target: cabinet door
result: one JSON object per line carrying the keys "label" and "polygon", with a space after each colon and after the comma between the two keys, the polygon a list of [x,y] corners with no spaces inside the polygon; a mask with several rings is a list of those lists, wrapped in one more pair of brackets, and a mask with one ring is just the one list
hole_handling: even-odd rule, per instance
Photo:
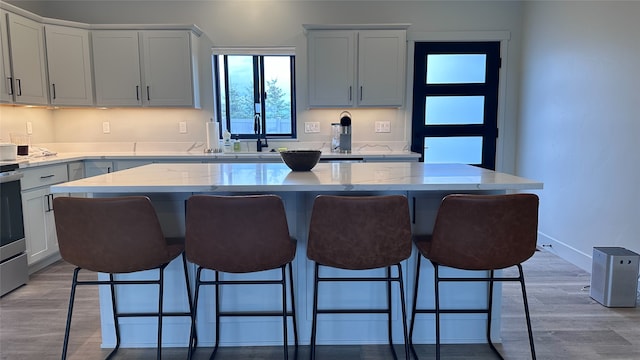
{"label": "cabinet door", "polygon": [[40,188],[22,192],[26,243],[29,265],[44,259],[56,253],[58,249],[53,212],[53,195],[50,194],[48,188]]}
{"label": "cabinet door", "polygon": [[138,31],[110,30],[92,32],[93,55],[96,101],[96,105],[105,106],[140,106],[142,101],[138,37]]}
{"label": "cabinet door", "polygon": [[318,30],[320,31],[308,31],[308,45],[309,107],[342,107],[354,105],[355,89],[355,38],[356,33],[351,31]]}
{"label": "cabinet door", "polygon": [[0,103],[13,103],[13,78],[11,74],[9,52],[7,28],[6,17],[7,13],[3,11],[0,11],[0,82],[1,80],[0,89]]}
{"label": "cabinet door", "polygon": [[51,104],[56,105],[93,105],[93,90],[92,86],[89,43],[89,32],[86,30],[61,26],[46,25],[45,30]]}
{"label": "cabinet door", "polygon": [[84,172],[84,164],[81,160],[76,162],[72,162],[67,164],[68,176],[68,180],[71,181],[77,180],[81,179],[85,177]]}
{"label": "cabinet door", "polygon": [[358,45],[358,78],[357,101],[359,106],[402,106],[404,102],[405,85],[406,39],[406,30],[364,30],[359,32]]}
{"label": "cabinet door", "polygon": [[15,93],[15,102],[23,104],[47,104],[47,93],[45,60],[44,37],[43,25],[39,23],[15,14],[8,13],[10,53],[15,85],[14,89]]}
{"label": "cabinet door", "polygon": [[99,160],[101,161],[90,160],[86,160],[84,166],[85,176],[88,177],[105,174],[113,172],[113,162],[105,160],[105,161]]}
{"label": "cabinet door", "polygon": [[144,76],[143,103],[148,106],[194,106],[194,95],[191,42],[189,31],[181,31],[160,30],[156,31],[141,31],[142,41],[142,51]]}

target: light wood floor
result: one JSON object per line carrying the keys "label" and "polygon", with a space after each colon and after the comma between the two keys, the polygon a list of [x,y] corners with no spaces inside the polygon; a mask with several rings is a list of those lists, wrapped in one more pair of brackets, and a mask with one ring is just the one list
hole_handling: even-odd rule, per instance
{"label": "light wood floor", "polygon": [[[607,308],[590,299],[588,289],[583,289],[591,283],[589,274],[547,252],[539,252],[524,264],[538,359],[577,359],[581,360],[602,359],[640,359],[640,308]],[[59,262],[31,276],[29,285],[22,287],[0,299],[0,358],[14,360],[59,359],[67,308],[72,267],[64,262]],[[84,287],[78,292],[70,348],[69,359],[103,359],[109,351],[100,348],[100,337],[97,292],[93,287]],[[530,359],[518,284],[505,284],[504,288],[502,336],[505,342],[499,347],[507,359]],[[390,352],[386,346],[334,346],[318,348],[316,357],[320,360],[391,359]],[[216,359],[282,359],[281,349],[277,347],[254,348],[221,348]],[[443,347],[443,359],[496,359],[486,345],[449,345]],[[134,350],[121,348],[116,359],[155,359],[155,349]],[[186,349],[164,349],[163,359],[186,359]],[[434,358],[432,345],[417,346],[420,359]],[[195,359],[208,359],[210,349],[197,350]],[[298,359],[308,359],[308,347],[300,346]]]}

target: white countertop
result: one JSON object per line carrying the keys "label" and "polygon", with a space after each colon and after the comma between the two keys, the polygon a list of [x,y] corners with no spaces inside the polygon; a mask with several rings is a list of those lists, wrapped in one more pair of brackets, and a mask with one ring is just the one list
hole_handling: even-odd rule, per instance
{"label": "white countertop", "polygon": [[82,192],[93,193],[166,193],[189,192],[272,192],[295,191],[433,191],[514,190],[541,189],[544,185],[540,182],[463,164],[428,164],[417,162],[399,162],[377,163],[319,163],[310,172],[293,172],[283,163],[221,163],[199,164],[172,163],[152,164],[51,186],[52,193]]}
{"label": "white countertop", "polygon": [[[189,152],[177,151],[154,151],[142,152],[126,151],[98,152],[84,151],[80,152],[60,152],[55,155],[38,157],[19,156],[17,160],[6,163],[18,163],[21,168],[59,164],[74,161],[107,159],[120,160],[127,160],[146,159],[168,161],[176,160],[203,161],[222,161],[227,160],[232,161],[236,160],[249,161],[275,161],[280,159],[280,154],[276,152],[242,152],[220,153]],[[410,159],[419,160],[420,154],[407,151],[355,151],[351,153],[341,153],[323,152],[321,159],[327,160],[336,159],[386,159],[390,160],[397,159],[403,160]]]}

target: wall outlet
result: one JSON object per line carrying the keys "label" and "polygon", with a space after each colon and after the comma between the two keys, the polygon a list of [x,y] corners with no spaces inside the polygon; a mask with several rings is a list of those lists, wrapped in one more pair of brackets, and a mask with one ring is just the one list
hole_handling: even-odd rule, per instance
{"label": "wall outlet", "polygon": [[103,122],[102,125],[102,130],[104,134],[110,133],[110,123],[108,122]]}
{"label": "wall outlet", "polygon": [[32,122],[28,121],[26,123],[26,130],[27,134],[32,134],[33,132]]}
{"label": "wall outlet", "polygon": [[180,121],[179,124],[179,133],[187,133],[187,122],[185,121]]}
{"label": "wall outlet", "polygon": [[305,122],[305,133],[319,133],[320,131],[320,123],[318,122]]}
{"label": "wall outlet", "polygon": [[375,124],[375,132],[378,133],[390,133],[390,121],[376,121]]}

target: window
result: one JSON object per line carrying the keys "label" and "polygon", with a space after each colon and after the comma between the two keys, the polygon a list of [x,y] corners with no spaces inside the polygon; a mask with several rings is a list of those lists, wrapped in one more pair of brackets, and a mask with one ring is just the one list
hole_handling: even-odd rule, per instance
{"label": "window", "polygon": [[241,50],[215,49],[212,61],[215,89],[217,118],[232,135],[241,139],[296,138],[295,113],[295,60],[292,49],[245,49]]}
{"label": "window", "polygon": [[455,162],[482,166],[489,169],[495,169],[496,147],[498,133],[497,124],[498,100],[498,79],[500,64],[500,42],[420,42],[415,44],[412,135],[412,151],[421,153],[424,162],[431,163]]}

